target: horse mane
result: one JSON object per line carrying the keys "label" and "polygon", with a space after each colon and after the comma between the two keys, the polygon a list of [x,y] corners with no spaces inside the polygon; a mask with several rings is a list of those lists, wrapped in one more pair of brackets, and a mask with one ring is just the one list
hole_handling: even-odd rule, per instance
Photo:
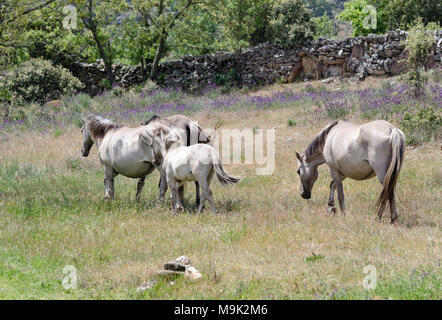
{"label": "horse mane", "polygon": [[95,116],[97,117],[92,117],[88,118],[88,128],[91,134],[94,138],[95,139],[99,139],[104,137],[109,131],[123,127],[123,125],[119,124],[112,123],[110,120],[99,117]]}
{"label": "horse mane", "polygon": [[339,120],[335,120],[320,131],[320,132],[313,140],[309,145],[306,150],[305,154],[306,154],[307,159],[311,159],[318,151],[323,149],[325,142],[326,138],[333,127],[337,125]]}
{"label": "horse mane", "polygon": [[181,145],[185,145],[180,136],[176,131],[177,130],[172,129],[167,132],[167,134],[171,135],[172,133],[178,139],[174,140],[176,139],[166,139],[166,141],[164,143],[166,151],[170,151],[169,150],[173,145],[177,144]]}
{"label": "horse mane", "polygon": [[152,122],[155,121],[159,120],[162,118],[156,115],[154,115],[152,116],[143,123],[143,125],[147,125]]}

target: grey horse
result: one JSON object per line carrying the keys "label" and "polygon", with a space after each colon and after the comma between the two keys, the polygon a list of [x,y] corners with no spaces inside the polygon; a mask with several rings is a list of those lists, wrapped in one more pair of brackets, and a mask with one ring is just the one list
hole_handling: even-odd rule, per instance
{"label": "grey horse", "polygon": [[357,180],[365,180],[376,176],[383,187],[382,191],[376,205],[378,218],[381,219],[387,203],[389,203],[391,216],[391,223],[396,225],[398,218],[395,200],[395,188],[404,158],[405,142],[405,136],[402,131],[386,121],[380,120],[358,125],[345,120],[335,121],[324,128],[314,139],[303,154],[296,153],[298,164],[297,172],[301,181],[300,187],[301,195],[304,199],[310,199],[312,188],[318,176],[317,166],[327,163],[331,173],[332,181],[330,185],[330,194],[328,206],[335,214],[334,193],[337,188],[339,202],[342,213],[345,214],[344,194],[342,181],[347,177]]}

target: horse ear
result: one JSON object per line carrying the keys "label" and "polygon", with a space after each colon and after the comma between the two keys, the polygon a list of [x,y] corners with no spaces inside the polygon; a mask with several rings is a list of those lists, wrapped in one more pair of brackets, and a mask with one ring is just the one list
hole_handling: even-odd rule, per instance
{"label": "horse ear", "polygon": [[296,156],[299,161],[302,161],[302,158],[298,152],[296,152]]}

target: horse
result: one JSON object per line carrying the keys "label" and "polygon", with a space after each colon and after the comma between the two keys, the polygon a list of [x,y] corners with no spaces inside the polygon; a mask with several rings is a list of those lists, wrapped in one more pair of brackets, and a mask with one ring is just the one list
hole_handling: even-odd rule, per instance
{"label": "horse", "polygon": [[[139,200],[146,176],[150,174],[155,168],[159,168],[162,160],[160,153],[153,148],[154,136],[163,131],[167,133],[169,129],[160,124],[154,124],[133,128],[126,127],[120,124],[116,124],[109,120],[97,116],[82,119],[83,124],[81,128],[83,139],[83,144],[81,150],[82,156],[87,157],[93,145],[97,145],[99,159],[104,168],[105,176],[104,182],[105,190],[105,199],[114,199],[114,177],[120,174],[132,178],[140,178],[137,187],[136,200]],[[159,199],[162,199],[165,191],[160,190]]]}
{"label": "horse", "polygon": [[397,224],[398,218],[395,199],[395,188],[404,158],[405,142],[405,136],[403,132],[388,122],[383,120],[374,121],[363,124],[355,124],[345,120],[340,120],[333,122],[321,130],[309,145],[303,154],[295,153],[298,160],[297,173],[300,177],[300,190],[302,198],[307,199],[311,198],[311,190],[318,177],[318,166],[326,163],[329,167],[332,180],[330,184],[330,195],[328,205],[329,209],[335,214],[334,194],[337,188],[340,210],[345,216],[345,207],[343,187],[342,181],[347,177],[356,180],[366,180],[376,176],[383,187],[379,198],[376,203],[376,211],[380,221],[388,201],[389,204],[392,224]]}
{"label": "horse", "polygon": [[[163,158],[162,169],[168,184],[171,191],[171,196],[173,212],[175,214],[183,208],[183,193],[179,191],[186,181],[198,181],[202,189],[202,196],[198,208],[198,213],[201,213],[206,199],[209,201],[211,211],[216,214],[216,211],[210,188],[210,184],[214,173],[216,173],[217,177],[221,184],[226,185],[237,184],[241,179],[231,175],[226,172],[221,162],[220,156],[214,148],[207,144],[196,144],[189,146],[185,145],[180,135],[172,130],[169,134],[161,136],[160,141],[156,141],[160,144],[160,148]],[[158,140],[159,134],[155,137]]]}
{"label": "horse", "polygon": [[[160,123],[170,128],[175,129],[175,132],[179,134],[183,141],[186,141],[186,147],[197,143],[207,144],[211,144],[211,137],[206,134],[198,124],[198,123],[185,116],[181,115],[174,115],[162,118],[154,114],[141,125],[147,125],[151,123]],[[195,180],[196,196],[196,205],[199,206],[200,202],[200,193],[199,182]],[[159,184],[159,188],[162,189],[167,190],[167,182],[160,179]],[[181,186],[180,193],[184,193],[184,186]]]}

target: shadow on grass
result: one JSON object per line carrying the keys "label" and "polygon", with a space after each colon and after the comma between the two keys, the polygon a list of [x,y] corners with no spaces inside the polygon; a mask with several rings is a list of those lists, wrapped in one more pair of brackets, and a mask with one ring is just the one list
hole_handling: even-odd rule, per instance
{"label": "shadow on grass", "polygon": [[[214,199],[215,204],[216,214],[229,214],[234,212],[236,213],[242,208],[247,207],[247,201],[240,199],[222,199],[218,201]],[[194,199],[185,198],[183,202],[184,210],[178,213],[181,214],[198,214],[198,207]],[[212,213],[210,209],[209,202],[206,200],[201,214],[208,213]],[[163,205],[167,204],[172,212],[172,209],[170,203],[165,201]]]}

